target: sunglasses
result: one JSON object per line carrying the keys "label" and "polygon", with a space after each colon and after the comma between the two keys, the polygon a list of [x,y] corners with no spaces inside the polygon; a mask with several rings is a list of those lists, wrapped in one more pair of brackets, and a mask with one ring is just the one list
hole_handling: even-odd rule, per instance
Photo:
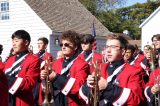
{"label": "sunglasses", "polygon": [[64,46],[65,47],[69,47],[71,45],[67,43],[62,44],[64,43],[62,43],[61,42],[60,47]]}
{"label": "sunglasses", "polygon": [[89,42],[83,42],[80,44],[89,44]]}

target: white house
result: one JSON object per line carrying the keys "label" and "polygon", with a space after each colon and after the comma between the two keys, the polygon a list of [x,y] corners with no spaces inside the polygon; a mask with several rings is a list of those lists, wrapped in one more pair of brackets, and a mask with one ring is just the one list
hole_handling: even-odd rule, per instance
{"label": "white house", "polygon": [[3,62],[5,59],[7,57],[12,46],[12,43],[11,36],[16,30],[23,29],[29,32],[31,36],[31,44],[33,47],[34,53],[38,52],[37,46],[37,39],[40,37],[44,36],[48,38],[50,42],[50,43],[47,50],[52,53],[53,56],[55,56],[57,51],[60,49],[58,45],[55,45],[58,43],[61,33],[64,31],[72,29],[80,33],[91,33],[93,19],[95,24],[97,36],[105,36],[109,33],[108,29],[103,26],[78,0],[0,0],[0,42],[4,47],[4,49],[2,54]]}
{"label": "white house", "polygon": [[151,44],[151,40],[152,36],[156,34],[160,34],[160,7],[158,7],[144,22],[139,26],[141,29],[141,39],[142,43],[141,41],[142,45],[142,49],[144,46],[144,45],[149,44]]}

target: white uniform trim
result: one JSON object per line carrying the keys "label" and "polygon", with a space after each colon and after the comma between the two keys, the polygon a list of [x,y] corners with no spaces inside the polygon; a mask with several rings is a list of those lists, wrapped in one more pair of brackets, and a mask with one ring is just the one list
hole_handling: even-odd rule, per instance
{"label": "white uniform trim", "polygon": [[45,65],[45,61],[42,61],[41,66],[40,64],[40,69],[42,69]]}
{"label": "white uniform trim", "polygon": [[42,58],[46,53],[45,51],[39,58]]}
{"label": "white uniform trim", "polygon": [[138,59],[139,55],[137,55],[134,60],[130,63],[130,65],[134,65],[136,60]]}
{"label": "white uniform trim", "polygon": [[18,77],[12,86],[9,90],[9,94],[10,92],[13,96],[14,94],[18,89],[20,85],[23,80],[23,78]]}
{"label": "white uniform trim", "polygon": [[73,64],[74,62],[78,57],[78,55],[76,58],[69,63],[66,67],[61,70],[61,75],[65,73]]}
{"label": "white uniform trim", "polygon": [[[16,72],[20,70],[21,70],[21,66],[18,67],[12,71],[9,75],[10,76],[14,74]],[[17,75],[16,74],[16,76],[17,76]]]}
{"label": "white uniform trim", "polygon": [[85,60],[87,62],[89,62],[87,61],[93,57],[93,52],[91,53],[90,54]]}
{"label": "white uniform trim", "polygon": [[148,90],[149,86],[147,86],[144,91],[145,97],[146,97],[148,102],[152,101],[151,100],[149,96],[147,94],[147,88]]}
{"label": "white uniform trim", "polygon": [[121,69],[123,68],[125,64],[124,64],[120,66],[113,72],[114,73],[107,78],[107,82],[113,81],[112,80],[112,78],[116,75],[121,71],[123,71]]}
{"label": "white uniform trim", "polygon": [[130,94],[131,90],[127,88],[124,88],[121,95],[118,100],[117,100],[114,102],[113,103],[114,106],[122,106],[127,100]]}
{"label": "white uniform trim", "polygon": [[82,91],[82,86],[79,91],[79,94],[86,103],[86,104],[90,103],[87,101],[89,101],[87,96],[84,95]]}
{"label": "white uniform trim", "polygon": [[61,92],[65,95],[67,95],[73,86],[76,80],[75,78],[70,78],[65,86],[62,90]]}
{"label": "white uniform trim", "polygon": [[146,67],[141,61],[140,66],[144,69],[146,69]]}
{"label": "white uniform trim", "polygon": [[9,68],[5,70],[5,74],[6,74],[11,71],[13,70],[11,69],[19,63],[23,61],[24,58],[25,60],[25,57],[29,54],[27,54],[25,55],[12,64],[13,65]]}

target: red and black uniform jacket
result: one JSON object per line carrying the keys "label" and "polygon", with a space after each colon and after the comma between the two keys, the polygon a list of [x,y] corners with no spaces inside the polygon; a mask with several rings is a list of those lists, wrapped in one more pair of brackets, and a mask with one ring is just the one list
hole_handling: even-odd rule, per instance
{"label": "red and black uniform jacket", "polygon": [[[123,60],[115,62],[114,62],[110,64],[110,63],[103,64],[101,72],[101,76],[106,79],[106,80],[108,83],[107,88],[100,93],[100,99],[99,106],[108,106],[112,105],[127,106],[140,106],[144,100],[143,89],[142,83],[143,85],[143,83],[141,75],[141,71],[134,67],[126,63],[125,64]],[[88,95],[89,89],[86,83],[85,85],[83,85],[79,92],[80,96],[87,102],[85,103],[89,103],[88,96],[89,98],[89,93]]]}
{"label": "red and black uniform jacket", "polygon": [[9,106],[34,106],[34,103],[32,90],[36,83],[37,82],[40,71],[40,62],[38,58],[33,55],[28,53],[28,51],[26,51],[24,52],[18,53],[18,54],[9,58],[6,63],[4,69],[4,71],[8,81],[9,91]]}
{"label": "red and black uniform jacket", "polygon": [[8,106],[8,86],[6,77],[3,71],[2,71],[4,67],[4,65],[1,61],[0,63],[0,106]]}
{"label": "red and black uniform jacket", "polygon": [[[156,83],[156,79],[159,77],[159,81],[160,80],[160,76],[159,76],[160,74],[160,68],[159,68],[157,69],[152,72],[151,73],[149,79],[149,81],[146,85],[144,92],[145,96],[147,99],[149,106],[154,106],[154,96],[151,92],[151,87],[157,83],[158,85],[158,79]],[[157,78],[157,76],[158,76],[158,77]]]}
{"label": "red and black uniform jacket", "polygon": [[147,83],[149,79],[149,72],[150,74],[149,70],[148,61],[145,57],[144,55],[140,54],[136,54],[128,60],[128,63],[133,66],[137,68],[139,68],[137,69],[142,71],[142,76],[145,84],[146,83]]}
{"label": "red and black uniform jacket", "polygon": [[[78,94],[79,90],[82,85],[86,80],[87,76],[89,73],[89,66],[87,62],[86,62],[82,59],[76,55],[74,56],[73,56],[68,59],[62,58],[55,61],[53,65],[53,68],[57,74],[57,75],[52,84],[53,84],[53,87],[55,99],[54,105],[57,106],[81,106],[83,101],[84,104],[84,102],[81,98],[81,101],[78,97]],[[69,65],[70,64],[71,66],[72,67],[67,68]],[[73,62],[72,66],[71,64],[70,63]],[[66,71],[63,70],[66,69]]]}
{"label": "red and black uniform jacket", "polygon": [[[42,86],[42,82],[41,84],[42,80],[40,79],[40,75],[38,81],[36,84],[36,85],[33,90],[34,99],[35,105],[36,106],[42,105],[43,99],[44,101],[44,94],[42,88],[43,90]],[[40,68],[41,70],[44,69],[45,63],[45,59],[48,58],[49,58],[51,62],[53,62],[53,58],[51,54],[45,51],[42,51],[38,52],[36,55],[35,53],[36,57],[38,57],[39,58],[41,63]]]}
{"label": "red and black uniform jacket", "polygon": [[99,67],[102,62],[102,55],[96,52],[90,51],[84,51],[83,53],[78,56],[80,57],[85,60],[85,61],[89,63],[90,67],[90,72],[92,73],[93,72],[95,68],[94,69],[93,63],[94,61],[94,65],[95,64],[97,60],[98,66],[99,64]]}
{"label": "red and black uniform jacket", "polygon": [[38,57],[40,59],[41,63],[41,70],[43,68],[45,64],[43,63],[46,61],[43,61],[47,58],[48,58],[52,61],[51,62],[53,61],[53,57],[52,57],[51,53],[45,52],[46,51],[42,51],[40,52],[39,52],[35,54],[37,58]]}

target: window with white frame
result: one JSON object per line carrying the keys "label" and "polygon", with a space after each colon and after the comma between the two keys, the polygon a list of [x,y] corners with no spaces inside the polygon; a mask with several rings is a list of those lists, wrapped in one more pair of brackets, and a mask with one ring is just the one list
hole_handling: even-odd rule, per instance
{"label": "window with white frame", "polygon": [[10,16],[9,18],[9,1],[0,1],[0,20],[9,20]]}

